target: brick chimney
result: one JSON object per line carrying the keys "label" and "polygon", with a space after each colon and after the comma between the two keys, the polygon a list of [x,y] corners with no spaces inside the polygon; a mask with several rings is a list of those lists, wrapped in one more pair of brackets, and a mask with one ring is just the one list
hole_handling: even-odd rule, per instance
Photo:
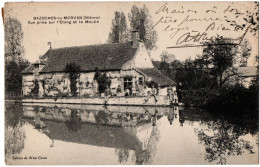
{"label": "brick chimney", "polygon": [[35,77],[39,76],[39,72],[41,71],[45,64],[45,63],[42,62],[38,60],[34,63],[33,62],[34,68],[34,76],[37,76]]}
{"label": "brick chimney", "polygon": [[139,46],[140,38],[139,31],[137,30],[133,30],[132,33],[132,46],[133,48],[137,48]]}

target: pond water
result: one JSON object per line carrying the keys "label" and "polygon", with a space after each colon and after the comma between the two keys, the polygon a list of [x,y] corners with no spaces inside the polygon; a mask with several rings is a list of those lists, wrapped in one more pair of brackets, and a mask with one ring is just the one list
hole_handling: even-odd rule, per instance
{"label": "pond water", "polygon": [[236,123],[235,121],[231,121],[198,109],[184,108],[178,107],[172,108],[150,107],[110,106],[93,105],[43,104],[36,104],[6,103],[5,108],[5,151],[7,164],[100,164],[155,164],[258,164],[258,125],[249,120],[242,119]]}

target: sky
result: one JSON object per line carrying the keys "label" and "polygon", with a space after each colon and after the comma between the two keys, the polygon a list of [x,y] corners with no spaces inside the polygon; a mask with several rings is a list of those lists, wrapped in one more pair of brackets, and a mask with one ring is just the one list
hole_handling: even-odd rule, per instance
{"label": "sky", "polygon": [[[183,35],[190,32],[190,36],[205,32],[208,34],[208,38],[217,34],[230,38],[237,38],[244,34],[245,30],[233,31],[234,27],[225,21],[225,18],[234,18],[234,9],[241,11],[250,10],[254,7],[252,2],[163,2],[93,2],[81,3],[77,2],[55,3],[36,3],[28,2],[26,3],[5,3],[5,16],[15,17],[21,22],[24,35],[22,43],[25,49],[25,58],[32,62],[36,61],[38,57],[44,54],[49,48],[48,42],[51,42],[53,48],[99,44],[106,43],[111,27],[111,22],[114,17],[114,11],[123,11],[127,16],[134,4],[140,7],[145,4],[149,10],[154,28],[158,34],[157,49],[151,52],[151,58],[155,60],[160,60],[160,55],[164,50],[171,54],[175,55],[176,59],[183,61],[188,58],[194,59],[197,55],[202,54],[203,47],[190,47],[174,48],[168,49],[167,47],[184,45],[185,44],[198,44],[202,41],[177,44],[178,39],[184,39]],[[33,17],[40,17],[43,16],[52,16],[64,18],[64,16],[81,16],[86,18],[87,16],[98,17],[99,23],[65,24],[35,24],[28,24],[34,22]],[[252,55],[249,60],[249,65],[253,65],[254,58],[258,53],[258,38],[249,32],[245,37],[249,42],[252,48]],[[235,20],[240,23],[242,17]],[[230,30],[231,31],[223,30],[223,27]],[[222,12],[226,10],[227,8],[228,12]],[[70,21],[76,21],[71,18]],[[179,32],[175,33],[178,28]],[[128,27],[130,26],[128,21]]]}

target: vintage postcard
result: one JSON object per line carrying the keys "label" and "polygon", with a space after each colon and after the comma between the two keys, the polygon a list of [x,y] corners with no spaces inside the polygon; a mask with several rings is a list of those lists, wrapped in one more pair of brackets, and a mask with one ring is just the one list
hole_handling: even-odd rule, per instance
{"label": "vintage postcard", "polygon": [[5,3],[3,14],[5,41],[4,45],[5,53],[5,162],[9,165],[172,165],[259,164],[259,70],[259,42],[259,3],[251,1],[243,2],[212,2],[41,2]]}

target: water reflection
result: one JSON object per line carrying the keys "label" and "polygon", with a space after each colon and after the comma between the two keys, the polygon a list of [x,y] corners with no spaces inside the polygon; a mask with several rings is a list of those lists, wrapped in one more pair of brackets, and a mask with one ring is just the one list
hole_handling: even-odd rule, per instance
{"label": "water reflection", "polygon": [[[205,158],[208,162],[214,162],[221,165],[226,164],[226,159],[230,156],[241,155],[246,152],[250,154],[254,154],[253,147],[251,143],[242,138],[242,136],[252,133],[256,135],[258,139],[258,127],[256,126],[258,122],[247,120],[247,126],[244,125],[241,120],[241,116],[235,115],[230,119],[223,117],[223,115],[215,115],[217,114],[212,115],[204,112],[203,116],[199,114],[200,117],[194,116],[198,114],[195,112],[192,120],[197,120],[202,128],[194,128],[195,133],[198,135],[199,143],[204,146],[206,151]],[[181,112],[181,113],[185,115],[191,115],[189,114],[195,111],[187,109]],[[184,114],[188,111],[189,113]],[[257,146],[259,144],[256,142]]]}
{"label": "water reflection", "polygon": [[5,151],[6,161],[10,161],[11,160],[13,155],[16,154],[20,153],[24,147],[25,134],[21,127],[24,125],[24,121],[22,120],[21,119],[23,115],[22,110],[22,106],[18,104],[14,104],[12,105],[6,105],[5,108]]}
{"label": "water reflection", "polygon": [[[52,141],[51,147],[54,147],[54,141],[57,140],[93,145],[103,147],[110,147],[115,148],[115,153],[118,157],[118,163],[127,163],[129,156],[129,150],[133,150],[136,152],[131,159],[135,159],[135,164],[151,164],[156,151],[156,144],[159,139],[159,131],[156,125],[156,121],[162,117],[162,110],[159,114],[158,108],[148,107],[144,108],[134,107],[109,108],[106,106],[98,106],[90,110],[81,106],[73,106],[61,107],[53,106],[23,105],[23,117],[37,129],[48,136]],[[124,109],[123,111],[119,109]]]}
{"label": "water reflection", "polygon": [[81,124],[82,126],[81,121],[82,121],[79,111],[72,109],[70,115],[70,119],[65,121],[66,124],[69,131],[72,132],[74,131],[75,132],[79,130],[82,127]]}
{"label": "water reflection", "polygon": [[143,164],[148,165],[152,164],[153,160],[154,155],[155,156],[157,149],[157,142],[159,141],[160,137],[160,132],[157,126],[153,123],[152,131],[149,139],[146,146],[146,149],[142,150],[136,150],[134,155],[135,159],[137,165],[141,165]]}
{"label": "water reflection", "polygon": [[210,162],[215,161],[219,164],[226,164],[226,157],[236,155],[240,155],[246,151],[247,151],[251,154],[255,152],[252,151],[253,148],[248,141],[246,141],[240,138],[240,134],[235,131],[233,126],[227,122],[218,120],[213,122],[214,121],[207,122],[207,129],[198,130],[197,132],[200,143],[204,145],[205,147],[206,152],[205,159],[206,160]]}
{"label": "water reflection", "polygon": [[[61,141],[65,142],[65,146],[69,148],[70,143],[82,145],[83,152],[83,146],[90,146],[95,152],[95,146],[104,150],[101,154],[111,157],[106,160],[102,159],[107,164],[116,163],[112,160],[114,155],[118,164],[162,164],[164,159],[166,164],[204,164],[209,163],[218,164],[224,164],[228,163],[228,157],[240,155],[248,155],[257,153],[255,146],[258,151],[258,128],[246,128],[241,124],[237,125],[224,119],[220,119],[205,112],[195,109],[185,109],[177,107],[171,108],[116,106],[50,104],[46,105],[42,104],[6,104],[6,132],[5,136],[6,142],[6,161],[12,161],[12,156],[26,154],[26,133],[27,125],[33,126],[34,130],[47,137],[49,140],[44,139],[48,144],[49,149],[56,151],[61,149],[61,147],[56,147]],[[243,139],[243,137],[249,134],[257,137],[255,141]],[[196,156],[199,162],[196,162],[191,158],[184,161],[185,157]],[[192,147],[196,147],[198,151],[190,155],[189,149],[196,150]],[[84,157],[86,164],[94,158],[88,157]],[[172,158],[168,159],[164,154],[169,154]],[[96,158],[97,163],[102,160]],[[97,156],[94,151],[92,156]],[[185,140],[181,138],[187,136]],[[46,147],[47,152],[51,152]],[[109,149],[113,149],[112,153]],[[83,160],[79,156],[79,160]],[[39,146],[35,145],[36,149]],[[181,143],[178,144],[179,139]],[[182,149],[181,158],[180,154]]]}
{"label": "water reflection", "polygon": [[128,149],[120,148],[115,148],[115,153],[118,157],[118,161],[121,165],[121,163],[126,163],[128,161],[129,155],[129,150]]}

